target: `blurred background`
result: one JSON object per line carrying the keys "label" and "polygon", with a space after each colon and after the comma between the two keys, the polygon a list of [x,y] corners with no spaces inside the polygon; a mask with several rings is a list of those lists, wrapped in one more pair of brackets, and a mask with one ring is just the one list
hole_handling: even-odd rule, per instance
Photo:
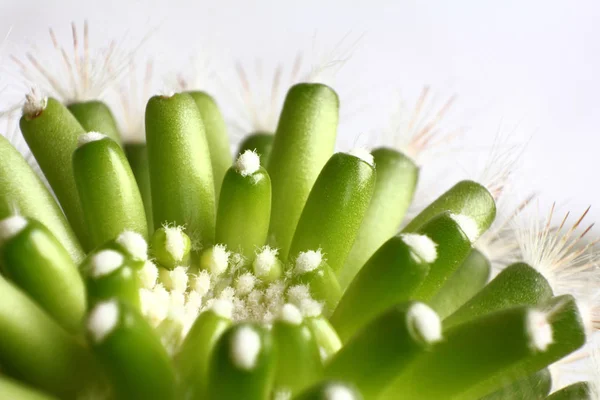
{"label": "blurred background", "polygon": [[[11,54],[23,60],[28,50],[49,67],[60,63],[47,30],[52,27],[60,44],[71,51],[71,22],[75,22],[81,36],[84,20],[89,21],[90,48],[104,46],[116,39],[122,62],[144,65],[147,56],[153,57],[156,82],[152,90],[176,90],[178,73],[213,92],[227,115],[234,138],[257,127],[253,112],[263,115],[265,128],[274,125],[271,108],[277,108],[283,98],[284,90],[271,102],[272,81],[281,67],[281,87],[291,83],[299,53],[302,59],[299,76],[319,72],[319,78],[334,86],[342,99],[340,146],[344,151],[355,145],[372,146],[386,141],[407,122],[399,113],[402,98],[405,110],[413,110],[424,87],[428,85],[431,117],[454,95],[458,96],[438,126],[441,132],[465,132],[451,143],[435,146],[421,161],[426,178],[420,188],[422,198],[432,197],[460,178],[486,179],[514,168],[511,193],[521,198],[536,190],[544,203],[556,201],[579,213],[590,204],[598,205],[590,211],[596,220],[600,219],[600,191],[597,179],[600,117],[600,4],[596,1],[507,0],[500,2],[430,0],[426,1],[268,1],[184,1],[0,0],[0,37],[7,36],[0,53],[2,94],[0,104],[6,106],[19,101],[27,88],[19,79]],[[249,108],[243,76],[257,98]],[[258,101],[261,92],[266,101]]]}

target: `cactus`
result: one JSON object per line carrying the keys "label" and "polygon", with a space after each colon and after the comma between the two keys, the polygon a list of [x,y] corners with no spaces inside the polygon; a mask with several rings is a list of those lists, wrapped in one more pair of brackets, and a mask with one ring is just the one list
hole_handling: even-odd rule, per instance
{"label": "cactus", "polygon": [[[506,216],[501,200],[507,196],[504,171],[490,183],[462,180],[435,199],[401,227],[419,180],[418,154],[435,136],[429,123],[416,129],[408,147],[382,146],[372,151],[362,148],[334,154],[340,100],[334,89],[321,83],[299,82],[289,88],[276,128],[259,126],[241,141],[238,154],[232,154],[223,115],[212,97],[198,88],[154,95],[128,108],[131,117],[143,122],[119,126],[100,89],[91,84],[89,74],[104,64],[75,48],[75,63],[83,92],[54,81],[32,56],[33,69],[19,64],[55,98],[30,92],[22,106],[20,130],[50,187],[7,140],[0,137],[0,397],[14,399],[359,399],[597,399],[597,382],[570,382],[550,393],[555,372],[569,355],[589,356],[597,320],[595,242],[583,243],[591,228],[578,232],[587,212],[568,227],[568,213],[556,227],[554,205],[546,218],[524,216],[532,207],[530,198]],[[118,78],[121,63],[107,72],[113,79],[100,79],[100,87]],[[452,98],[433,119],[440,119],[452,102]],[[414,118],[419,115],[424,97],[417,104]]]}

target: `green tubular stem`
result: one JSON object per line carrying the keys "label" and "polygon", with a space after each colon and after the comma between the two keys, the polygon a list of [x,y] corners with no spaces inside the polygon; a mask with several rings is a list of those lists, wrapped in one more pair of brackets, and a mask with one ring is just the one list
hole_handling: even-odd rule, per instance
{"label": "green tubular stem", "polygon": [[96,303],[115,298],[127,303],[135,309],[140,310],[140,301],[139,290],[141,285],[137,271],[137,263],[133,262],[124,253],[109,249],[99,249],[99,251],[91,253],[82,266],[82,272],[84,276],[87,290],[87,298],[88,308],[92,308]]}
{"label": "green tubular stem", "polygon": [[175,364],[180,380],[180,396],[187,399],[198,400],[206,398],[206,394],[209,370],[209,364],[212,352],[216,343],[223,333],[231,326],[232,322],[230,316],[217,312],[213,309],[201,313],[192,326],[175,358]]}
{"label": "green tubular stem", "polygon": [[3,376],[0,376],[0,395],[3,399],[26,400],[58,400],[55,397],[41,392],[33,388],[28,387],[19,382]]}
{"label": "green tubular stem", "polygon": [[159,227],[154,233],[151,240],[151,248],[152,254],[158,263],[166,269],[171,270],[178,266],[184,266],[188,265],[190,259],[191,241],[189,237],[182,229],[175,227]]}
{"label": "green tubular stem", "polygon": [[110,138],[105,137],[100,139],[87,142],[76,149],[73,155],[73,167],[76,185],[88,230],[91,246],[95,248],[108,241],[115,238],[122,232],[127,230],[137,232],[147,240],[148,236],[147,223],[142,199],[133,174],[123,151],[119,145]]}
{"label": "green tubular stem", "polygon": [[408,301],[417,287],[421,284],[429,272],[430,267],[400,235],[388,240],[369,260],[352,282],[344,294],[331,318],[331,322],[343,341],[345,342],[359,329],[382,312],[395,304]]}
{"label": "green tubular stem", "polygon": [[243,323],[231,327],[220,337],[211,356],[207,394],[209,399],[237,399],[243,392],[245,400],[260,400],[267,399],[272,391],[276,368],[276,357],[272,333],[260,324]]}
{"label": "green tubular stem", "polygon": [[537,271],[529,265],[522,263],[517,263],[509,266],[501,272],[477,294],[458,309],[444,321],[444,326],[448,327],[460,324],[471,319],[506,308],[523,305],[535,306],[550,299],[553,295],[552,289],[545,278]]}
{"label": "green tubular stem", "polygon": [[472,249],[472,242],[469,237],[465,232],[464,224],[469,225],[462,218],[446,212],[431,219],[417,230],[418,234],[426,236],[432,240],[437,246],[437,256],[434,261],[430,263],[430,268],[429,273],[423,282],[414,292],[413,298],[418,300],[429,301],[446,283],[468,256]]}
{"label": "green tubular stem", "polygon": [[363,397],[357,389],[352,385],[348,383],[339,381],[328,381],[319,383],[308,389],[299,395],[293,398],[293,400],[330,400],[334,399],[355,400],[363,400]]}
{"label": "green tubular stem", "polygon": [[396,234],[413,198],[419,174],[419,169],[411,159],[394,150],[386,148],[379,148],[372,152],[377,173],[373,194],[353,247],[343,267],[339,273],[340,284],[343,289],[347,288],[354,277],[380,246],[387,240]]}
{"label": "green tubular stem", "polygon": [[409,365],[421,355],[429,351],[432,345],[441,339],[441,323],[434,311],[422,303],[411,302],[395,306],[372,321],[357,333],[326,365],[324,374],[327,379],[337,379],[353,383],[366,399],[376,399],[389,384]]}
{"label": "green tubular stem", "polygon": [[186,231],[193,241],[200,241],[206,246],[213,243],[215,231],[215,195],[210,153],[200,112],[193,98],[189,94],[181,93],[170,97],[156,96],[149,100],[146,110],[146,136],[152,194],[154,225],[156,229],[167,223],[185,226]]}
{"label": "green tubular stem", "polygon": [[412,232],[417,230],[429,220],[441,213],[446,212],[468,216],[474,220],[478,229],[471,234],[471,239],[473,242],[490,227],[494,220],[496,215],[496,207],[494,199],[488,190],[483,186],[478,183],[471,181],[461,181],[443,194],[426,208],[418,215],[404,228],[403,232]]}
{"label": "green tubular stem", "polygon": [[303,83],[293,86],[287,94],[274,139],[267,169],[271,178],[273,189],[272,212],[270,224],[270,230],[275,246],[279,248],[281,259],[286,259],[301,214],[312,187],[321,170],[333,153],[336,139],[339,114],[339,100],[337,94],[330,88],[324,85]]}
{"label": "green tubular stem", "polygon": [[259,156],[260,158],[261,165],[268,165],[269,161],[274,138],[274,136],[272,133],[262,132],[256,132],[247,136],[242,142],[239,147],[238,154],[242,154],[244,151],[249,150],[255,151]]}
{"label": "green tubular stem", "polygon": [[503,387],[492,394],[483,397],[479,400],[512,400],[516,399],[539,400],[544,400],[550,391],[551,390],[552,382],[551,375],[548,369],[544,369],[524,378],[518,379]]}
{"label": "green tubular stem", "polygon": [[274,383],[276,390],[283,389],[289,390],[293,395],[313,384],[321,377],[323,367],[321,362],[319,350],[315,339],[309,327],[303,322],[300,316],[300,321],[290,321],[278,320],[273,325],[273,336],[277,351],[277,359],[276,363],[277,367]]}
{"label": "green tubular stem", "polygon": [[56,323],[25,294],[4,279],[0,277],[0,355],[0,362],[3,372],[37,388],[62,398],[74,398],[89,382],[91,377],[98,373],[94,370],[94,362],[90,354],[77,342],[75,338]]}
{"label": "green tubular stem", "polygon": [[124,146],[125,153],[136,181],[143,201],[148,228],[149,236],[153,233],[154,229],[151,193],[150,178],[148,157],[146,145],[145,143],[126,143]]}
{"label": "green tubular stem", "polygon": [[216,242],[227,245],[228,249],[243,255],[248,259],[252,259],[257,249],[265,245],[267,239],[271,209],[271,182],[267,171],[262,167],[251,173],[241,173],[235,166],[227,171],[224,178],[217,212],[216,233]]}
{"label": "green tubular stem", "polygon": [[66,106],[68,109],[87,132],[99,132],[106,135],[119,144],[121,143],[121,138],[116,121],[110,109],[104,102],[98,101],[86,101],[88,102],[72,103]]}
{"label": "green tubular stem", "polygon": [[382,399],[469,399],[476,399],[503,385],[507,379],[497,381],[498,386],[481,393],[474,393],[464,396],[464,392],[499,373],[508,369],[533,356],[547,352],[549,348],[544,349],[547,338],[537,317],[540,312],[527,307],[516,307],[491,314],[452,328],[444,332],[444,340],[438,343],[432,350],[421,357],[387,389]]}
{"label": "green tubular stem", "polygon": [[300,252],[304,251],[321,249],[328,263],[334,272],[338,273],[346,259],[352,247],[370,201],[376,177],[375,170],[373,166],[359,158],[345,153],[337,153],[331,157],[319,175],[311,191],[297,226],[289,253],[289,259],[294,259]]}
{"label": "green tubular stem", "polygon": [[578,382],[563,388],[553,393],[547,397],[547,400],[594,400],[595,398],[593,389],[591,387],[590,383],[586,382]]}
{"label": "green tubular stem", "polygon": [[316,269],[308,272],[296,272],[291,280],[292,284],[308,284],[313,299],[325,302],[325,309],[323,310],[325,315],[330,315],[336,308],[342,295],[341,289],[337,280],[336,274],[326,262],[322,262]]}
{"label": "green tubular stem", "polygon": [[467,258],[450,277],[429,303],[443,320],[454,312],[484,288],[489,279],[491,271],[491,264],[487,258],[480,251],[473,249]]}
{"label": "green tubular stem", "polygon": [[[39,222],[32,220],[26,220],[19,217],[12,217],[12,220],[19,219],[26,224],[20,231],[13,236],[0,241],[0,254],[3,270],[7,277],[24,291],[42,308],[47,312],[62,326],[70,332],[79,332],[86,309],[85,287],[78,270],[67,251],[49,230]],[[0,230],[6,224],[7,220],[2,220]]]}
{"label": "green tubular stem", "polygon": [[0,135],[0,219],[6,218],[17,212],[23,216],[37,220],[46,226],[66,248],[73,262],[78,263],[84,258],[84,253],[76,237],[57,203],[41,180],[30,167],[22,156],[4,137]]}
{"label": "green tubular stem", "polygon": [[69,222],[86,251],[91,250],[87,229],[75,182],[72,163],[72,155],[77,147],[78,136],[86,132],[68,109],[55,99],[49,98],[45,109],[36,115],[24,115],[20,121],[20,127],[24,137],[60,203]]}
{"label": "green tubular stem", "polygon": [[146,321],[142,315],[125,303],[115,300],[100,303],[92,310],[88,318],[87,325],[90,345],[97,358],[102,364],[112,385],[114,394],[117,399],[175,399],[176,382],[175,373],[169,357],[152,328]]}
{"label": "green tubular stem", "polygon": [[305,320],[305,322],[310,329],[319,347],[323,359],[328,360],[342,348],[342,343],[337,333],[327,318],[323,316],[319,316],[317,317],[310,317]]}
{"label": "green tubular stem", "polygon": [[20,122],[20,128],[25,139],[61,206],[63,211],[75,233],[86,251],[89,249],[87,243],[87,231],[75,184],[72,167],[71,158],[73,152],[76,148],[79,135],[85,133],[84,129],[69,111],[59,102],[52,98],[48,98],[45,109],[34,115],[22,115]]}
{"label": "green tubular stem", "polygon": [[[461,395],[460,400],[475,399],[492,392],[517,377],[526,376],[547,367],[580,348],[584,345],[586,340],[585,327],[580,315],[575,299],[569,295],[555,297],[539,307],[547,314],[552,330],[552,342],[544,352],[535,352],[523,359],[519,363],[497,373],[487,379],[482,379],[472,388]],[[500,348],[507,349],[503,343]],[[501,328],[499,333],[505,333]]]}
{"label": "green tubular stem", "polygon": [[201,115],[204,124],[206,137],[209,148],[215,187],[215,193],[217,197],[217,202],[225,174],[232,164],[232,159],[229,140],[225,121],[216,103],[212,97],[205,92],[197,91],[192,91],[188,92],[196,103]]}

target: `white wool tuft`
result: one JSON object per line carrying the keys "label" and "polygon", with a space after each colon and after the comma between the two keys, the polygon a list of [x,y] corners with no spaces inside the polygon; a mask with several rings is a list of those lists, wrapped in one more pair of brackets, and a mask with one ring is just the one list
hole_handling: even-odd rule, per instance
{"label": "white wool tuft", "polygon": [[251,150],[247,150],[240,154],[235,163],[235,167],[238,172],[243,176],[247,176],[253,174],[260,169],[260,157],[255,151]]}
{"label": "white wool tuft", "polygon": [[532,348],[541,351],[545,351],[549,345],[553,343],[553,331],[545,313],[538,310],[531,310],[527,316],[527,331],[530,337]]}
{"label": "white wool tuft", "polygon": [[374,159],[370,151],[365,148],[361,147],[357,147],[348,152],[350,153],[349,154],[361,159],[362,160],[369,164],[369,165],[374,166]]}
{"label": "white wool tuft", "polygon": [[233,305],[231,301],[223,299],[215,299],[211,306],[211,310],[217,315],[223,318],[232,319],[233,315]]}
{"label": "white wool tuft", "polygon": [[478,226],[476,221],[470,217],[466,215],[458,214],[451,214],[450,216],[459,226],[463,231],[472,244],[479,238],[480,232],[479,226]]}
{"label": "white wool tuft", "polygon": [[303,317],[299,309],[293,304],[288,303],[283,305],[280,314],[280,319],[285,322],[295,325],[300,325],[303,321]]}
{"label": "white wool tuft", "polygon": [[434,343],[440,341],[442,338],[442,325],[439,317],[436,312],[426,305],[422,303],[415,303],[407,310],[407,318],[409,326],[414,334],[426,343]]}
{"label": "white wool tuft", "polygon": [[277,258],[278,250],[271,247],[267,245],[258,252],[253,263],[254,270],[258,277],[263,277],[268,275],[273,267],[277,262]]}
{"label": "white wool tuft", "polygon": [[433,263],[437,258],[437,244],[428,237],[424,235],[416,234],[402,234],[401,237],[403,242],[410,247],[413,252],[421,259],[428,263]]}
{"label": "white wool tuft", "polygon": [[27,226],[28,222],[24,217],[18,215],[14,215],[0,221],[0,242],[5,241],[15,236],[20,232]]}
{"label": "white wool tuft", "polygon": [[333,384],[327,388],[325,392],[325,400],[358,400],[352,391],[346,387],[338,384]]}
{"label": "white wool tuft", "polygon": [[94,131],[83,134],[81,134],[78,138],[77,146],[78,148],[83,146],[88,143],[101,140],[108,137],[106,135],[98,132],[92,132]]}
{"label": "white wool tuft", "polygon": [[119,310],[117,302],[113,300],[100,303],[93,308],[87,321],[87,329],[96,343],[102,342],[115,328],[118,322],[119,316]]}
{"label": "white wool tuft", "polygon": [[210,276],[207,271],[202,270],[194,279],[192,287],[194,291],[203,297],[208,293],[211,287],[211,280]]}
{"label": "white wool tuft", "polygon": [[178,293],[183,293],[187,290],[188,278],[187,271],[187,267],[179,266],[169,272],[171,283],[171,290],[172,290]]}
{"label": "white wool tuft", "polygon": [[23,105],[22,110],[23,115],[28,116],[34,116],[40,113],[46,109],[48,101],[48,97],[38,95],[37,91],[32,89],[30,93],[25,96],[25,101]]}
{"label": "white wool tuft", "polygon": [[112,250],[102,250],[93,256],[91,260],[91,275],[95,278],[110,274],[121,266],[123,265],[124,259],[123,255],[116,251]]}
{"label": "white wool tuft", "polygon": [[256,277],[249,272],[245,272],[236,279],[235,286],[236,291],[238,296],[244,296],[250,293],[254,289],[256,282]]}
{"label": "white wool tuft", "polygon": [[230,256],[231,254],[227,249],[225,245],[217,244],[212,249],[212,254],[209,268],[212,273],[217,276],[223,274],[227,270]]}
{"label": "white wool tuft", "polygon": [[303,274],[312,271],[320,266],[323,260],[323,256],[320,249],[316,251],[311,250],[304,252],[299,253],[296,259],[295,266],[296,270],[299,274]]}
{"label": "white wool tuft", "polygon": [[142,261],[146,261],[147,259],[148,246],[146,241],[141,234],[133,231],[123,231],[117,238],[116,242],[122,246],[137,260]]}
{"label": "white wool tuft", "polygon": [[252,370],[256,365],[261,348],[261,340],[259,334],[249,326],[243,326],[237,330],[232,338],[230,350],[230,354],[232,361],[236,367],[245,370]]}
{"label": "white wool tuft", "polygon": [[166,251],[170,254],[173,259],[177,261],[181,261],[185,255],[185,245],[186,243],[182,227],[180,225],[176,227],[165,227],[165,247]]}
{"label": "white wool tuft", "polygon": [[142,268],[139,272],[138,275],[143,288],[150,289],[154,288],[156,284],[158,276],[158,269],[154,263],[150,260],[146,260]]}

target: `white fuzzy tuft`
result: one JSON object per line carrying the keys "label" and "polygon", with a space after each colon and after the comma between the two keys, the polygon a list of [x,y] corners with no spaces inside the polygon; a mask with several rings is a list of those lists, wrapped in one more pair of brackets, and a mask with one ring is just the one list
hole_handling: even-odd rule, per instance
{"label": "white fuzzy tuft", "polygon": [[245,296],[251,292],[254,288],[256,283],[256,277],[249,272],[247,272],[242,274],[236,279],[235,286],[236,291],[237,295],[241,296]]}
{"label": "white fuzzy tuft", "polygon": [[428,263],[433,263],[437,258],[437,244],[428,237],[424,235],[416,234],[402,234],[401,237],[404,243],[411,248],[412,252],[414,252],[419,258]]}
{"label": "white fuzzy tuft", "polygon": [[87,321],[87,329],[96,343],[103,341],[115,328],[118,322],[119,316],[119,310],[117,302],[113,300],[105,302],[97,304],[91,312]]}
{"label": "white fuzzy tuft", "polygon": [[426,305],[422,303],[415,303],[408,309],[407,314],[408,325],[411,329],[413,334],[422,339],[426,343],[434,343],[440,341],[442,337],[442,327],[440,319],[436,312]]}
{"label": "white fuzzy tuft", "polygon": [[217,315],[223,318],[232,319],[233,315],[233,305],[231,301],[223,299],[215,299],[211,306],[211,310]]}
{"label": "white fuzzy tuft", "polygon": [[232,361],[236,367],[245,370],[250,370],[255,367],[261,348],[261,340],[259,334],[250,327],[244,326],[237,330],[232,338],[230,352]]}
{"label": "white fuzzy tuft", "polygon": [[170,254],[173,259],[177,261],[181,261],[185,255],[185,245],[186,243],[182,226],[178,226],[176,227],[165,227],[165,250]]}
{"label": "white fuzzy tuft", "polygon": [[299,253],[296,259],[295,268],[298,274],[303,274],[314,270],[320,266],[323,260],[323,256],[320,249],[316,251],[311,250],[304,252]]}
{"label": "white fuzzy tuft", "polygon": [[147,259],[148,246],[146,241],[141,234],[133,231],[124,231],[117,237],[116,242],[125,248],[132,256],[134,258],[139,261],[146,261]]}
{"label": "white fuzzy tuft", "polygon": [[146,260],[141,270],[139,271],[138,275],[143,288],[150,289],[155,287],[158,276],[158,269],[154,263],[149,260]]}
{"label": "white fuzzy tuft", "polygon": [[371,153],[371,152],[366,149],[361,147],[357,147],[348,152],[350,153],[349,154],[358,158],[359,158],[367,163],[372,166],[374,166],[374,159]]}
{"label": "white fuzzy tuft", "polygon": [[210,276],[207,272],[203,270],[194,278],[192,286],[193,290],[202,296],[205,296],[209,291],[211,287],[211,280]]}
{"label": "white fuzzy tuft", "polygon": [[280,319],[285,322],[295,325],[300,325],[303,321],[303,317],[299,309],[293,304],[287,303],[282,308],[280,314]]}
{"label": "white fuzzy tuft", "polygon": [[267,276],[271,270],[278,261],[277,257],[278,253],[278,250],[270,247],[268,245],[263,248],[257,253],[253,264],[254,271],[260,279],[261,278]]}
{"label": "white fuzzy tuft", "polygon": [[527,331],[531,340],[530,344],[533,349],[540,351],[545,351],[549,345],[553,343],[553,331],[545,313],[537,310],[531,310],[527,316]]}
{"label": "white fuzzy tuft", "polygon": [[0,221],[0,242],[5,241],[15,236],[23,230],[27,226],[28,222],[24,217],[18,215],[14,215]]}
{"label": "white fuzzy tuft", "polygon": [[247,150],[240,154],[235,163],[235,167],[238,172],[243,176],[247,176],[256,173],[260,168],[260,160],[259,156],[255,151],[251,150]]}
{"label": "white fuzzy tuft", "polygon": [[209,269],[211,273],[217,276],[223,274],[227,270],[230,256],[231,254],[227,249],[225,245],[217,244],[212,248],[212,252],[211,257]]}
{"label": "white fuzzy tuft", "polygon": [[171,284],[171,289],[175,292],[179,293],[183,293],[187,290],[188,278],[187,271],[187,267],[179,266],[173,270],[169,272],[170,276]]}
{"label": "white fuzzy tuft", "polygon": [[325,400],[358,400],[352,391],[346,387],[338,384],[331,384],[325,391],[325,397],[324,395]]}
{"label": "white fuzzy tuft", "polygon": [[39,96],[38,92],[32,89],[30,93],[25,96],[25,101],[23,105],[22,110],[23,115],[28,116],[33,116],[37,115],[46,109],[48,100],[48,97],[43,96]]}
{"label": "white fuzzy tuft", "polygon": [[101,140],[108,137],[106,135],[98,132],[89,132],[84,134],[83,134],[78,137],[77,147],[79,148],[83,146],[88,143]]}
{"label": "white fuzzy tuft", "polygon": [[451,214],[450,216],[459,226],[463,231],[472,244],[478,239],[480,234],[480,230],[475,220],[468,216],[460,214]]}
{"label": "white fuzzy tuft", "polygon": [[103,250],[92,256],[91,262],[91,275],[95,278],[110,274],[111,273],[123,265],[124,259],[123,255],[116,251],[112,250]]}

